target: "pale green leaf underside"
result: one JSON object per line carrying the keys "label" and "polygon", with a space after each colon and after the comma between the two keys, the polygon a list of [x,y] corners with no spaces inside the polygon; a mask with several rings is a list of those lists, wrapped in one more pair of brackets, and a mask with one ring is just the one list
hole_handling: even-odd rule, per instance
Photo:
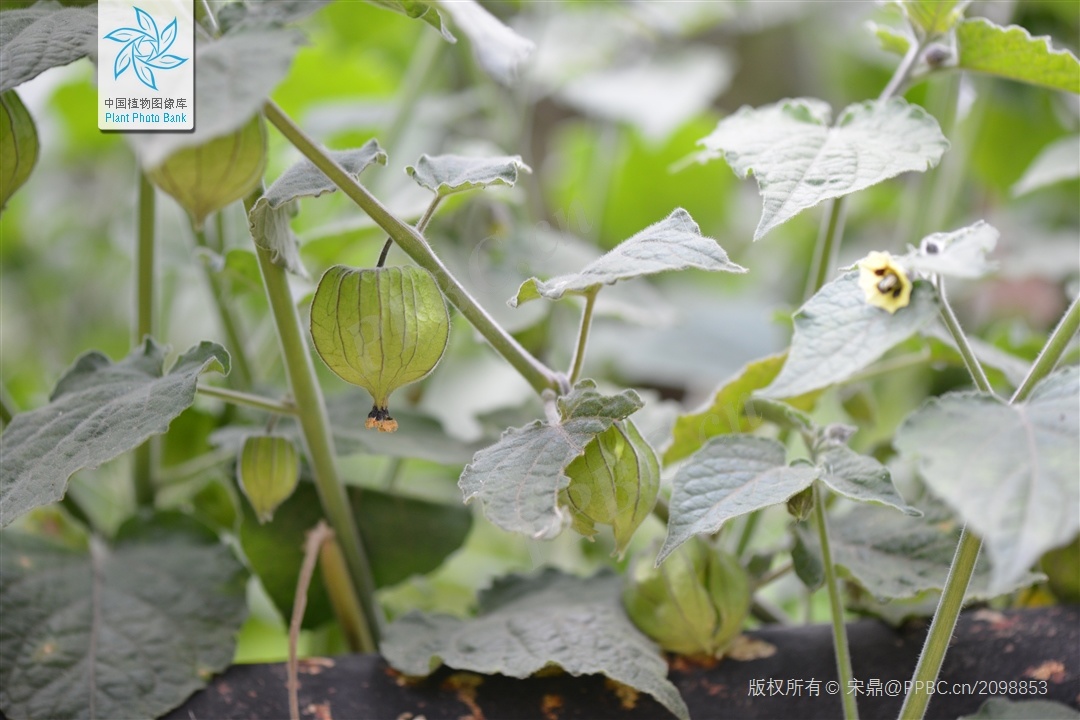
{"label": "pale green leaf underside", "polygon": [[693,268],[705,270],[744,273],[746,269],[730,261],[726,253],[715,240],[702,235],[699,226],[684,209],[678,208],[666,218],[640,231],[585,267],[580,272],[556,277],[546,281],[530,278],[522,284],[516,296],[507,301],[512,307],[537,298],[557,300],[567,293],[583,294],[591,292],[603,285],[664,272]]}
{"label": "pale green leaf underside", "polygon": [[428,615],[413,611],[388,626],[380,649],[391,665],[408,675],[428,675],[442,663],[454,669],[525,678],[553,663],[572,676],[601,674],[652,696],[680,719],[689,720],[688,709],[675,687],[667,679],[668,666],[655,644],[634,627],[623,611],[619,600],[622,581],[617,575],[605,573],[586,579],[569,576],[550,568],[531,578],[513,576],[500,580],[481,597],[478,617],[465,620],[444,615]]}
{"label": "pale green leaf underside", "polygon": [[76,718],[86,720],[161,716],[204,685],[208,677],[232,663],[236,634],[246,614],[245,589],[247,572],[228,547],[201,524],[181,514],[171,512],[125,522],[111,545],[95,536],[82,551],[59,545],[39,537],[10,530],[0,533],[0,614],[4,619],[0,649],[0,703],[7,717]]}
{"label": "pale green leaf underside", "polygon": [[1048,36],[1032,37],[1026,29],[1015,25],[1001,27],[983,18],[965,19],[957,28],[956,37],[959,50],[959,67],[966,70],[991,74],[1017,81],[1080,94],[1080,61],[1069,50],[1053,50]]}
{"label": "pale green leaf underside", "polygon": [[504,24],[481,5],[473,0],[436,0],[435,4],[452,19],[455,26],[468,37],[477,63],[494,79],[505,86],[513,86],[523,65],[535,49],[534,43]]}
{"label": "pale green leaf underside", "polygon": [[193,403],[197,378],[208,369],[228,374],[230,359],[223,347],[205,341],[182,355],[167,373],[163,373],[165,350],[149,338],[117,364],[98,352],[83,354],[59,381],[48,405],[16,416],[0,437],[0,528],[29,510],[63,499],[69,477],[78,470],[98,466],[142,444],[149,436],[164,433],[173,419]]}
{"label": "pale green leaf underside", "polygon": [[820,479],[834,491],[855,501],[879,503],[890,507],[909,515],[917,515],[921,514],[918,510],[906,504],[894,486],[888,469],[875,459],[855,452],[845,446],[835,446],[824,450],[818,457],[818,463],[821,469]]}
{"label": "pale green leaf underside", "polygon": [[[255,243],[270,252],[274,263],[301,277],[309,277],[299,255],[299,240],[292,231],[290,222],[295,201],[304,197],[315,197],[337,190],[337,186],[309,160],[303,159],[286,170],[268,189],[252,208],[249,214],[249,226]],[[356,178],[368,167],[373,164],[386,165],[387,155],[373,138],[359,148],[327,152],[351,177]]]}
{"label": "pale green leaf underside", "polygon": [[405,167],[406,172],[419,185],[428,189],[440,196],[445,196],[478,188],[484,188],[497,185],[512,187],[516,184],[519,172],[532,173],[531,168],[523,162],[519,155],[481,158],[447,154],[447,155],[432,156],[422,154],[415,165]]}
{"label": "pale green leaf underside", "polygon": [[938,248],[938,252],[931,254],[913,253],[902,260],[906,269],[952,277],[974,279],[982,277],[996,270],[996,263],[989,261],[988,256],[994,249],[1000,234],[996,228],[980,220],[972,225],[950,232],[934,233],[923,240],[923,244],[932,243]]}
{"label": "pale green leaf underside", "polygon": [[91,54],[97,54],[97,7],[63,7],[57,2],[40,2],[30,7],[4,10],[0,15],[0,65],[3,69],[0,79],[0,92],[6,91],[32,79],[46,70],[67,64]]}
{"label": "pale green leaf underside", "polygon": [[1060,182],[1080,178],[1080,134],[1063,137],[1053,142],[1043,149],[1012,188],[1012,195],[1017,196]]}
{"label": "pale green leaf underside", "polygon": [[554,424],[537,421],[525,427],[509,429],[497,443],[477,453],[463,472],[458,483],[466,503],[478,497],[483,504],[485,516],[494,524],[508,531],[521,533],[537,539],[549,539],[558,535],[569,520],[567,513],[558,507],[558,493],[571,482],[563,470],[572,460],[583,453],[586,445],[598,434],[608,429],[614,421],[624,419],[643,406],[636,392],[628,389],[615,396],[604,396],[596,392],[594,382],[585,380],[578,383],[569,395],[559,400],[560,423]]}
{"label": "pale green leaf underside", "polygon": [[1071,366],[1044,379],[1025,403],[1011,406],[989,395],[955,393],[931,400],[902,423],[895,444],[904,455],[917,458],[921,472],[931,490],[956,511],[984,541],[994,567],[992,591],[999,592],[1022,576],[1045,551],[1070,541],[1080,530],[1080,393],[1080,371]]}
{"label": "pale green leaf underside", "polygon": [[911,44],[912,39],[907,32],[874,22],[870,21],[867,24],[870,31],[874,34],[883,50],[902,56],[906,53]]}
{"label": "pale green leaf underside", "polygon": [[745,107],[721,121],[713,132],[699,142],[706,148],[700,155],[703,160],[722,156],[741,178],[753,174],[763,197],[763,212],[753,239],[759,239],[772,229],[822,201],[856,192],[907,171],[924,171],[935,166],[949,145],[935,119],[922,109],[895,97],[883,104],[870,101],[846,107],[834,126],[829,126],[829,105],[817,99],[790,99],[756,109]]}
{"label": "pale green leaf underside", "polygon": [[[914,598],[927,590],[940,590],[944,587],[960,535],[958,526],[949,528],[948,512],[940,508],[928,508],[925,517],[913,517],[897,513],[887,508],[861,504],[849,512],[829,521],[830,548],[834,563],[879,600],[896,600]],[[965,598],[969,602],[990,598],[999,593],[989,591],[991,571],[990,564],[984,555],[977,564]],[[801,539],[819,553],[816,533],[801,532]],[[1026,583],[1036,578],[1029,575],[1022,578]]]}
{"label": "pale green leaf underside", "polygon": [[179,149],[197,146],[234,131],[245,125],[261,108],[277,85],[288,74],[293,56],[303,41],[301,33],[288,29],[267,29],[224,36],[211,42],[196,44],[195,71],[195,106],[198,117],[195,133],[127,133],[124,137],[137,151],[141,165],[147,169],[156,167]]}
{"label": "pale green leaf underside", "polygon": [[696,534],[716,532],[729,519],[783,502],[810,485],[819,475],[819,469],[811,466],[790,466],[786,464],[784,446],[772,439],[746,435],[722,435],[712,439],[680,468],[674,479],[667,536],[657,559],[658,564],[677,548]]}
{"label": "pale green leaf underside", "polygon": [[858,284],[858,272],[849,272],[825,286],[794,315],[794,335],[788,357],[783,369],[773,383],[758,393],[767,397],[778,398],[793,397],[845,380],[879,358],[892,347],[919,331],[936,317],[938,308],[935,291],[929,283],[921,281],[914,284],[909,305],[891,314],[885,310],[868,304]]}

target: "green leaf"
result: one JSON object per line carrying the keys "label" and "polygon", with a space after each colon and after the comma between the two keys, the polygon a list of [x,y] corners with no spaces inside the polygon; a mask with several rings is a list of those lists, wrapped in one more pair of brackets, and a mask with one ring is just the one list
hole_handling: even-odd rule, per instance
{"label": "green leaf", "polygon": [[229,33],[256,29],[279,28],[289,24],[301,21],[331,2],[331,0],[277,0],[273,2],[251,3],[232,3],[224,6],[217,12],[217,19],[223,33]]}
{"label": "green leaf", "polygon": [[532,169],[524,163],[519,155],[481,158],[447,154],[447,155],[432,156],[422,154],[415,165],[406,166],[405,171],[417,184],[430,190],[441,197],[478,188],[484,188],[497,185],[513,187],[517,181],[519,172],[531,173]]}
{"label": "green leaf", "polygon": [[[348,490],[350,504],[372,567],[373,578],[377,587],[384,588],[397,584],[411,576],[429,573],[437,568],[464,543],[472,524],[472,513],[462,505],[448,505],[351,486]],[[324,517],[316,489],[312,483],[303,481],[279,508],[270,522],[261,524],[250,506],[246,504],[239,534],[244,553],[275,605],[286,619],[291,616],[306,534]],[[318,627],[333,618],[333,612],[322,580],[317,575],[312,581],[303,626],[307,628]]]}
{"label": "green leaf", "polygon": [[455,24],[468,38],[478,64],[495,80],[508,87],[514,85],[521,67],[535,49],[534,43],[515,32],[474,0],[437,0],[438,7],[450,16]]}
{"label": "green leaf", "polygon": [[[710,438],[721,434],[750,432],[758,427],[762,420],[756,413],[748,413],[746,406],[753,392],[769,385],[775,378],[783,366],[787,354],[777,354],[749,363],[734,377],[727,380],[717,389],[708,403],[696,411],[676,418],[672,442],[664,452],[663,461],[667,465],[687,457],[697,450]],[[803,410],[812,409],[818,393],[789,400],[792,405]]]}
{"label": "green leaf", "polygon": [[201,145],[213,139],[236,131],[259,112],[273,90],[288,73],[293,56],[304,38],[298,31],[287,29],[268,29],[223,36],[213,41],[197,44],[195,62],[195,106],[198,116],[197,129],[191,133],[126,133],[125,138],[135,149],[143,168],[150,169],[159,165],[177,150]]}
{"label": "green leaf", "polygon": [[773,439],[744,435],[722,435],[712,439],[684,465],[680,467],[674,478],[667,537],[657,559],[659,564],[673,551],[696,534],[716,532],[729,519],[783,502],[810,485],[819,475],[819,469],[807,465],[787,466],[783,445]]}
{"label": "green leaf", "polygon": [[166,432],[170,422],[193,403],[197,378],[210,369],[227,375],[230,361],[227,352],[217,344],[204,341],[179,357],[168,373],[163,373],[165,350],[150,338],[115,365],[101,353],[91,352],[81,356],[59,381],[46,406],[16,416],[0,437],[0,454],[3,458],[0,480],[0,528],[32,508],[58,501],[64,497],[69,477],[82,468],[92,469],[142,444],[148,437]]}
{"label": "green leaf", "polygon": [[1014,197],[1060,182],[1080,177],[1080,133],[1061,138],[1047,145],[1027,168],[1022,177],[1011,187],[1011,192]]}
{"label": "green leaf", "polygon": [[881,48],[887,52],[893,53],[902,56],[906,54],[913,40],[907,32],[898,30],[894,28],[874,22],[868,21],[867,26],[877,39]]}
{"label": "green leaf", "polygon": [[445,40],[451,43],[456,43],[456,39],[447,26],[442,16],[432,3],[421,0],[367,0],[372,4],[407,16],[414,19],[420,19],[439,31]]}
{"label": "green leaf", "polygon": [[1069,706],[1059,702],[1044,700],[1031,700],[1015,701],[1002,697],[996,697],[986,700],[975,714],[962,716],[959,720],[1080,720],[1080,712]]}
{"label": "green leaf", "polygon": [[935,166],[949,145],[935,119],[922,109],[895,97],[883,104],[869,101],[847,107],[832,127],[829,123],[830,109],[825,102],[814,99],[787,100],[757,109],[745,107],[721,121],[713,132],[699,142],[706,148],[698,157],[703,160],[723,157],[740,178],[753,174],[763,197],[763,212],[754,236],[755,241],[802,211],[826,200],[856,192],[908,171],[924,171]]}
{"label": "green leaf", "polygon": [[814,534],[804,522],[795,526],[794,541],[791,553],[793,568],[798,578],[811,592],[821,587],[825,579],[825,570],[819,547],[810,544],[803,538],[814,537]]}
{"label": "green leaf", "polygon": [[1026,402],[1011,406],[992,396],[972,393],[955,393],[932,399],[904,421],[894,442],[901,453],[918,460],[919,468],[930,489],[952,507],[984,542],[995,569],[990,590],[999,592],[1024,574],[1046,550],[1068,543],[1080,530],[1080,407],[1080,369],[1071,366],[1042,379]]}
{"label": "green leaf", "polygon": [[[829,538],[833,562],[876,598],[893,600],[914,598],[925,591],[940,590],[944,587],[960,536],[959,528],[952,524],[947,510],[939,506],[926,507],[924,516],[918,518],[901,514],[880,506],[859,504],[848,513],[829,519]],[[990,589],[991,571],[990,564],[984,556],[977,563],[966,596],[967,603],[987,599],[1002,592]],[[815,554],[820,552],[816,534],[806,529],[800,529],[800,538]],[[1021,587],[1036,579],[1033,575],[1027,574],[1009,589]]]}
{"label": "green leaf", "polygon": [[675,687],[666,679],[668,665],[654,644],[636,629],[623,612],[619,600],[622,579],[606,572],[586,579],[569,576],[550,568],[531,578],[516,576],[500,579],[480,596],[480,610],[476,618],[465,620],[444,615],[428,615],[412,611],[388,626],[380,649],[390,664],[400,671],[415,676],[427,675],[443,664],[455,669],[525,678],[553,664],[571,675],[601,674],[652,696],[681,720],[689,720],[689,712]]}
{"label": "green leaf", "polygon": [[569,520],[569,515],[558,506],[559,491],[568,486],[570,481],[564,470],[595,436],[607,430],[614,421],[624,419],[642,407],[643,403],[635,391],[627,390],[613,396],[604,396],[596,391],[594,382],[585,380],[576,384],[570,393],[558,400],[559,421],[555,423],[537,421],[525,427],[508,429],[497,443],[477,453],[463,472],[458,483],[466,503],[479,496],[488,520],[505,530],[522,533],[537,539],[550,539],[558,535]]}
{"label": "green leaf", "polygon": [[589,264],[578,273],[559,276],[546,281],[531,278],[522,284],[516,296],[507,301],[513,308],[524,302],[541,297],[551,300],[557,300],[567,293],[586,294],[593,292],[602,285],[669,271],[693,268],[705,270],[743,273],[747,270],[730,261],[726,253],[714,239],[703,236],[698,226],[684,209],[678,208],[666,218],[644,229]]}
{"label": "green leaf", "polygon": [[83,550],[65,547],[36,536],[9,530],[0,534],[0,613],[4,618],[0,634],[0,706],[7,717],[87,718],[158,717],[177,705],[232,662],[236,634],[246,614],[245,589],[247,573],[232,551],[204,526],[180,513],[164,512],[148,518],[127,520],[111,543],[94,536]]}
{"label": "green leaf", "polygon": [[983,18],[965,19],[957,28],[956,37],[959,53],[958,66],[966,70],[990,74],[1022,82],[1074,93],[1080,93],[1080,60],[1069,50],[1053,50],[1048,36],[1032,37],[1026,28],[1014,25],[1001,27]]}
{"label": "green leaf", "polygon": [[0,82],[0,92],[6,91],[32,79],[48,69],[68,64],[97,51],[97,15],[96,6],[84,8],[64,7],[57,2],[39,2],[31,7],[4,10],[0,15],[0,67],[4,68]]}
{"label": "green leaf", "polygon": [[914,284],[909,304],[893,313],[868,304],[858,282],[859,272],[849,272],[822,287],[794,316],[794,335],[786,364],[771,385],[758,392],[765,397],[782,398],[800,395],[843,381],[879,358],[892,347],[913,335],[937,317],[938,308],[935,291],[929,283],[920,280]]}
{"label": "green leaf", "polygon": [[818,455],[818,464],[821,470],[821,480],[834,491],[854,501],[880,503],[914,516],[921,515],[920,511],[906,504],[894,486],[888,469],[873,458],[857,453],[845,446],[839,445],[828,448]]}
{"label": "green leaf", "polygon": [[902,9],[912,25],[926,37],[939,36],[946,33],[963,18],[963,13],[970,0],[904,0],[901,4]]}
{"label": "green leaf", "polygon": [[[309,277],[299,255],[299,241],[291,229],[290,220],[296,209],[295,201],[303,197],[315,197],[337,190],[337,186],[309,160],[303,159],[292,166],[279,177],[256,202],[249,214],[249,226],[255,243],[272,253],[273,262],[302,277]],[[371,164],[386,165],[387,155],[372,138],[360,148],[327,152],[331,157],[355,179]]]}
{"label": "green leaf", "polygon": [[996,228],[981,220],[971,225],[951,232],[933,233],[922,240],[920,250],[901,259],[902,264],[909,270],[914,270],[924,273],[934,273],[945,276],[972,279],[979,278],[996,270],[996,264],[986,258],[994,249],[1000,234]]}

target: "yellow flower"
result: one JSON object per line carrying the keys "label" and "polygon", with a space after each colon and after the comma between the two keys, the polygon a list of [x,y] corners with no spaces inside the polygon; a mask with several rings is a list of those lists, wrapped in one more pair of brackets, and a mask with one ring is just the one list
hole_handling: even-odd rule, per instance
{"label": "yellow flower", "polygon": [[902,267],[895,263],[890,253],[872,252],[857,264],[860,270],[859,285],[864,292],[868,303],[893,313],[909,304],[912,285]]}

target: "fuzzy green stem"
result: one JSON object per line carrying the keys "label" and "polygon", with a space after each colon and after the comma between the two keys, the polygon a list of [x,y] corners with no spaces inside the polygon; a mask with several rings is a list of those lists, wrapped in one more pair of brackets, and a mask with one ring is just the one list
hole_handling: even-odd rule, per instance
{"label": "fuzzy green stem", "polygon": [[273,102],[268,102],[263,106],[266,117],[291,143],[381,227],[418,265],[431,273],[445,296],[485,338],[522,376],[539,393],[546,389],[566,390],[566,386],[556,374],[533,356],[489,315],[449,271],[417,231],[394,216],[364,187],[353,178],[310,138]]}
{"label": "fuzzy green stem", "polygon": [[265,288],[278,332],[284,363],[302,432],[303,440],[323,509],[342,546],[360,605],[360,614],[366,621],[365,635],[372,640],[371,645],[356,648],[365,652],[376,652],[379,635],[380,612],[374,597],[375,587],[369,563],[342,483],[339,478],[326,406],[303,332],[298,312],[289,289],[285,270],[273,262],[270,252],[257,246],[256,251]]}
{"label": "fuzzy green stem", "polygon": [[271,413],[286,415],[294,415],[298,412],[296,406],[290,402],[276,400],[249,393],[208,385],[198,385],[196,389],[200,394],[222,400],[231,404],[253,408]]}
{"label": "fuzzy green stem", "polygon": [[[155,329],[154,274],[155,268],[155,189],[145,174],[139,172],[137,217],[135,319],[133,331],[134,344],[140,344],[146,336],[153,336]],[[155,495],[154,472],[156,439],[149,439],[133,451],[132,466],[135,500],[140,507],[153,507]]]}
{"label": "fuzzy green stem", "polygon": [[[418,233],[423,234],[427,227],[443,197],[436,194],[422,216],[415,226]],[[383,267],[385,263],[388,253],[393,243],[393,238],[388,237],[385,242],[377,262],[376,267]]]}
{"label": "fuzzy green stem", "polygon": [[940,315],[950,334],[954,340],[974,383],[981,392],[992,393],[992,388],[986,375],[963,331],[956,316],[946,297],[944,278],[938,277],[936,284],[940,306]]}
{"label": "fuzzy green stem", "polygon": [[[210,288],[213,301],[217,311],[221,328],[225,335],[232,362],[232,372],[229,380],[240,389],[246,389],[252,387],[253,377],[251,367],[234,312],[234,306],[230,299],[222,277],[206,263],[201,263],[206,280]],[[204,230],[196,228],[192,222],[192,230],[195,242],[198,247],[213,253],[214,251],[209,244]]]}
{"label": "fuzzy green stem", "polygon": [[841,197],[831,201],[829,214],[822,224],[815,247],[815,251],[808,282],[804,296],[804,300],[809,300],[827,281],[830,273],[836,266],[844,227],[845,213],[845,198]]}
{"label": "fuzzy green stem", "polygon": [[[903,720],[922,720],[932,694],[929,689],[938,676],[961,610],[966,593],[981,547],[981,540],[964,527],[941,597],[913,676],[912,690],[906,697],[899,716]],[[1022,384],[1015,392],[1010,403],[1018,403],[1026,399],[1036,384],[1053,370],[1080,325],[1080,299],[1073,302],[1052,334]],[[957,344],[969,365],[974,382],[981,387],[985,380],[985,374],[979,379],[981,369],[944,296],[941,295],[942,315]]]}
{"label": "fuzzy green stem", "polygon": [[572,386],[579,379],[582,368],[590,331],[595,301],[600,288],[595,288],[585,295],[585,303],[572,363],[569,374],[569,382]]}
{"label": "fuzzy green stem", "polygon": [[839,682],[845,720],[857,720],[858,714],[855,694],[849,691],[854,676],[851,661],[843,607],[835,570],[831,555],[826,518],[824,508],[824,499],[819,483],[815,481],[813,485],[814,505],[814,522],[818,535],[825,572],[825,582],[829,600],[831,619]]}

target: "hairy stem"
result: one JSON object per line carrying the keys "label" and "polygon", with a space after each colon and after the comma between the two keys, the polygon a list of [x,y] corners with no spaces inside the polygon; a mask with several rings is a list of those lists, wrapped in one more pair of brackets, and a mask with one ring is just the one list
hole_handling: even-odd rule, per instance
{"label": "hairy stem", "polygon": [[578,337],[569,374],[569,382],[572,386],[579,379],[586,350],[596,297],[600,288],[595,288],[584,296],[586,301],[581,320]]}
{"label": "hairy stem", "polygon": [[[436,194],[422,216],[415,226],[418,233],[423,234],[433,215],[441,201],[443,196]],[[385,263],[388,253],[393,243],[393,238],[388,237],[385,242],[377,262],[376,267],[383,267]]]}
{"label": "hairy stem", "polygon": [[[155,189],[144,173],[139,172],[137,220],[135,318],[133,332],[135,345],[141,343],[146,336],[153,336],[155,329]],[[154,468],[157,440],[152,437],[133,451],[133,479],[136,503],[141,507],[152,507],[155,496]]]}
{"label": "hairy stem", "polygon": [[360,614],[367,625],[365,635],[373,641],[371,646],[357,649],[374,653],[379,637],[380,612],[374,597],[375,588],[369,563],[342,483],[339,477],[325,403],[301,326],[299,315],[290,292],[285,270],[274,263],[270,252],[257,246],[256,251],[263,280],[277,329],[285,366],[302,432],[303,440],[323,509],[342,546],[361,608]]}
{"label": "hairy stem", "polygon": [[[912,689],[906,697],[900,713],[901,720],[922,720],[932,695],[932,683],[937,679],[962,606],[981,547],[981,541],[965,527],[962,532],[946,583],[912,679]],[[1011,399],[1010,404],[1021,402],[1026,399],[1036,384],[1053,370],[1080,325],[1080,298],[1071,305],[1051,335],[1026,377]],[[942,316],[965,358],[974,381],[981,389],[990,387],[946,299],[942,293]]]}
{"label": "hairy stem", "polygon": [[263,106],[266,117],[290,142],[378,224],[419,266],[431,272],[445,296],[485,338],[523,377],[538,392],[548,389],[567,389],[558,376],[533,356],[492,318],[450,272],[433,252],[418,232],[394,216],[365,188],[353,178],[310,138],[273,102],[268,102]]}
{"label": "hairy stem", "polygon": [[824,505],[824,499],[819,482],[813,483],[814,507],[814,522],[818,535],[825,572],[825,582],[829,600],[832,627],[839,682],[845,720],[857,720],[858,714],[855,694],[849,691],[854,676],[851,661],[843,607],[831,554]]}
{"label": "hairy stem", "polygon": [[198,385],[196,389],[200,394],[222,400],[232,404],[249,407],[271,413],[287,415],[294,415],[298,412],[296,406],[290,402],[277,400],[249,393],[208,385]]}
{"label": "hairy stem", "polygon": [[[229,381],[240,389],[247,389],[252,386],[253,378],[251,367],[229,294],[222,277],[211,268],[206,262],[202,262],[203,273],[211,290],[211,294],[232,360],[232,371]],[[195,242],[198,247],[211,252],[216,252],[210,247],[204,230],[198,229],[192,223],[192,230]]]}

